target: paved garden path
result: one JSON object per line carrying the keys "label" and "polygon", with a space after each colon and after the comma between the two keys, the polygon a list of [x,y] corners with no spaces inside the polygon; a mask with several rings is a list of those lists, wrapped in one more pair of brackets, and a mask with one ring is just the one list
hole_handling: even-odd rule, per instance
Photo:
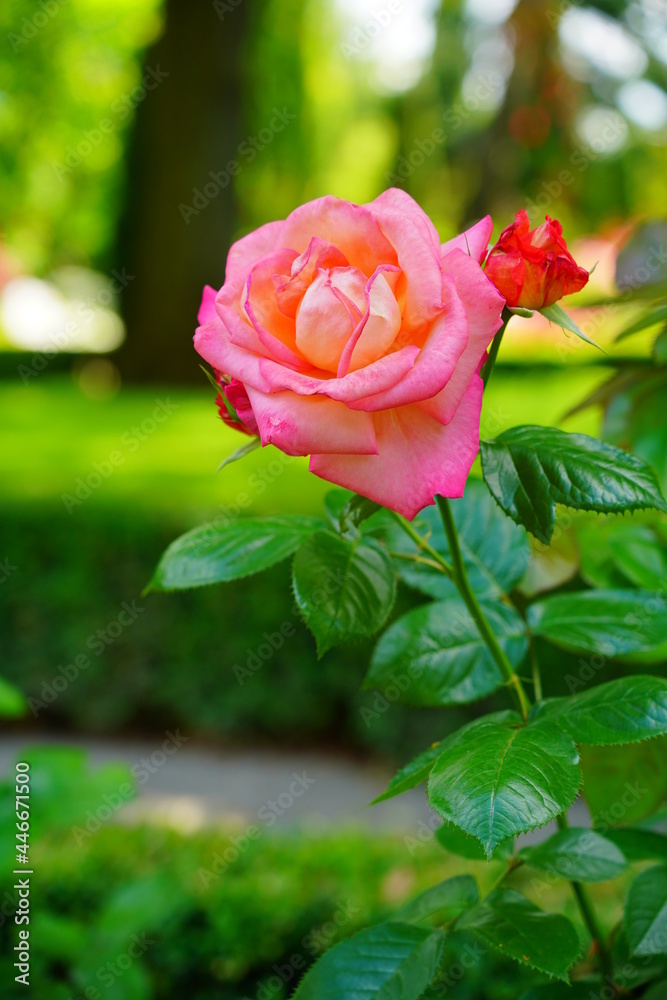
{"label": "paved garden path", "polygon": [[[139,796],[118,812],[119,821],[147,820],[165,822],[185,831],[222,823],[251,823],[279,829],[296,825],[322,828],[362,826],[378,830],[397,830],[417,836],[431,818],[422,787],[371,808],[370,801],[385,788],[393,772],[380,765],[322,753],[217,749],[181,740],[178,729],[158,740],[110,740],[68,737],[60,739],[14,734],[0,735],[0,776],[7,776],[26,746],[41,744],[76,746],[88,751],[92,767],[122,761],[134,769]],[[571,820],[576,824],[586,824],[585,808],[577,806]],[[533,835],[543,840],[545,829]]]}

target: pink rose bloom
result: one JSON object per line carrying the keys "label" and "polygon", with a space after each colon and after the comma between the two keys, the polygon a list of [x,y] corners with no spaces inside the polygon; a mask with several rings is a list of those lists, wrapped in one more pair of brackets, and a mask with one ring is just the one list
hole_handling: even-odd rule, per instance
{"label": "pink rose bloom", "polygon": [[219,373],[232,379],[225,395],[243,403],[237,412],[244,428],[257,431],[263,445],[271,443],[290,455],[310,456],[310,471],[326,480],[353,490],[412,519],[438,494],[459,498],[478,450],[482,386],[479,371],[489,344],[501,324],[502,298],[481,269],[492,228],[490,216],[442,246],[433,223],[410,196],[393,188],[363,207],[329,196],[304,204],[284,220],[266,224],[233,245],[228,256],[225,283],[217,293],[208,286],[204,292],[195,339],[196,350]]}

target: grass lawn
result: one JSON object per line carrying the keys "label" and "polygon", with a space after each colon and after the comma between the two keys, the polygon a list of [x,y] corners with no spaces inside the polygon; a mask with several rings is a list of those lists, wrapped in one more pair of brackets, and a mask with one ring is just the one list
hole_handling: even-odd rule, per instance
{"label": "grass lawn", "polygon": [[[80,479],[101,480],[84,502],[87,506],[124,503],[143,510],[176,514],[192,524],[222,504],[229,508],[240,502],[247,513],[286,512],[313,512],[329,486],[308,473],[306,459],[288,459],[273,448],[262,449],[216,474],[218,463],[246,440],[217,419],[210,389],[160,389],[127,387],[110,400],[98,401],[86,397],[68,375],[44,375],[25,386],[13,381],[0,381],[0,410],[3,415],[3,444],[0,456],[0,503],[43,500],[61,506],[63,494],[74,495]],[[484,401],[482,436],[492,436],[518,423],[560,423],[565,412],[608,375],[605,368],[574,368],[532,372],[497,368]],[[599,416],[590,410],[563,423],[564,429],[596,434]]]}

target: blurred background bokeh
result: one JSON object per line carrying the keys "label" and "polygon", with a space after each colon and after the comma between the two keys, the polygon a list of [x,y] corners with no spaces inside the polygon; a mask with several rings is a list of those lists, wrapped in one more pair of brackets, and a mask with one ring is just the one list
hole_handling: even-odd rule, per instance
{"label": "blurred background bokeh", "polygon": [[[317,954],[304,940],[319,927],[319,950],[452,863],[421,831],[428,817],[416,801],[376,823],[361,806],[381,788],[388,770],[468,718],[466,708],[441,712],[379,706],[372,692],[359,692],[371,644],[331,652],[320,661],[290,602],[287,567],[232,585],[176,595],[140,596],[162,549],[175,535],[203,520],[288,511],[317,513],[327,486],[307,473],[306,464],[266,448],[216,474],[217,465],[238,443],[218,417],[191,341],[203,284],[222,285],[227,249],[242,234],[326,192],[363,203],[393,184],[410,192],[431,216],[444,240],[491,212],[495,237],[523,206],[535,225],[547,214],[560,220],[577,261],[595,271],[585,292],[565,305],[606,355],[536,318],[512,320],[485,404],[481,431],[489,436],[517,423],[555,423],[631,447],[666,477],[665,350],[664,313],[636,334],[618,340],[666,278],[667,11],[663,0],[518,0],[39,0],[3,0],[0,10],[0,652],[1,761],[5,774],[27,745],[50,743],[60,749],[33,752],[43,813],[36,823],[42,864],[34,973],[50,1000],[77,996],[93,983],[102,998],[288,997],[294,982],[274,969],[292,953]],[[593,559],[590,518],[563,519],[554,552],[536,551],[527,590],[612,571],[637,586],[630,570],[614,565],[607,527],[596,523]],[[319,789],[256,843],[233,847],[273,791],[281,792],[309,761]],[[494,1000],[517,995],[510,967],[482,962],[450,995]],[[128,935],[148,933],[155,942],[118,971],[98,973],[128,951]],[[0,921],[0,972],[12,984],[7,896]],[[238,853],[229,872],[206,878],[220,845]],[[285,625],[290,635],[265,658],[256,651]],[[146,776],[132,764],[151,752],[166,759]],[[163,744],[181,733],[187,746],[165,757]],[[649,517],[637,545],[659,530]],[[350,801],[339,783],[358,781]],[[406,590],[399,606],[419,600]]]}

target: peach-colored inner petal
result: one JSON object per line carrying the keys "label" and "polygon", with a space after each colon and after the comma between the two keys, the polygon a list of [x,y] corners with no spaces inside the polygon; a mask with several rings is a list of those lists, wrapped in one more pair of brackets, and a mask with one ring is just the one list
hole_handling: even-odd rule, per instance
{"label": "peach-colored inner petal", "polygon": [[384,275],[378,273],[370,283],[359,269],[351,267],[335,267],[329,270],[320,269],[304,295],[297,312],[296,323],[296,345],[304,357],[318,368],[337,373],[340,358],[351,337],[363,321],[363,327],[351,355],[349,371],[364,367],[383,356],[394,342],[401,326],[401,312],[395,297]]}
{"label": "peach-colored inner petal", "polygon": [[318,269],[348,266],[348,261],[340,250],[319,237],[313,237],[304,251],[292,262],[290,276],[274,275],[274,282],[278,307],[284,315],[294,319],[299,305],[307,289],[312,282]]}

